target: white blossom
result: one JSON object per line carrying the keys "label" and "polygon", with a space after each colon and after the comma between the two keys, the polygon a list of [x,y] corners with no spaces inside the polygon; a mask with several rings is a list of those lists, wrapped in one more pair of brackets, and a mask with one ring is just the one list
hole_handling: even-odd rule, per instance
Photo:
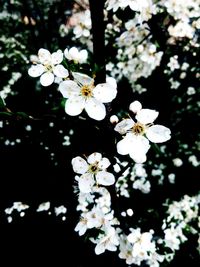
{"label": "white blossom", "polygon": [[79,156],[72,159],[72,165],[74,172],[75,172],[82,175],[78,178],[78,183],[80,191],[84,193],[89,193],[91,192],[94,185],[97,184],[107,186],[114,184],[115,180],[115,178],[113,174],[105,170],[110,166],[110,161],[99,153],[97,152],[93,152],[87,159],[87,161],[80,157]]}
{"label": "white blossom", "polygon": [[97,120],[101,120],[104,119],[106,115],[106,111],[105,107],[103,103],[108,103],[112,101],[116,96],[117,92],[116,87],[117,89],[116,81],[112,78],[107,78],[105,83],[102,83],[95,86],[94,84],[94,80],[88,76],[84,74],[78,73],[73,73],[74,81],[68,80],[61,82],[59,86],[59,91],[62,93],[63,97],[68,98],[65,105],[65,110],[68,115],[75,116],[79,115],[84,109],[90,118]]}
{"label": "white blossom", "polygon": [[84,49],[79,51],[76,47],[73,47],[69,49],[67,47],[64,51],[64,54],[67,59],[71,61],[72,59],[75,63],[79,63],[81,64],[86,62],[88,57],[88,53],[87,50]]}
{"label": "white blossom", "polygon": [[28,73],[31,77],[37,77],[41,76],[40,81],[41,85],[46,86],[47,86],[51,85],[54,81],[55,77],[61,78],[65,78],[69,76],[68,70],[64,68],[64,66],[60,64],[63,60],[63,54],[61,50],[56,50],[58,51],[51,54],[47,49],[40,48],[38,52],[38,60],[37,64],[33,65],[29,68]]}
{"label": "white blossom", "polygon": [[135,117],[137,121],[135,122],[131,119],[125,119],[120,122],[116,125],[114,129],[121,134],[125,134],[123,139],[117,143],[117,152],[122,155],[128,155],[137,163],[142,163],[146,161],[146,154],[150,147],[149,140],[154,143],[161,143],[167,141],[172,137],[170,136],[171,132],[170,129],[164,126],[160,125],[151,125],[157,117],[159,113],[157,111],[148,109],[142,109],[137,112]]}

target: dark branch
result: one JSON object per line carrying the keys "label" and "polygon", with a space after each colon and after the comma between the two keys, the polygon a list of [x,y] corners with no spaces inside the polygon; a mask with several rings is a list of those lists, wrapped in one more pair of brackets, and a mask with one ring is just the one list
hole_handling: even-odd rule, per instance
{"label": "dark branch", "polygon": [[97,68],[96,73],[96,80],[95,78],[96,83],[100,83],[105,82],[106,75],[105,66],[105,41],[104,33],[105,29],[104,20],[104,12],[103,14],[105,0],[89,0],[90,6],[92,25],[93,45],[94,64],[95,64]]}

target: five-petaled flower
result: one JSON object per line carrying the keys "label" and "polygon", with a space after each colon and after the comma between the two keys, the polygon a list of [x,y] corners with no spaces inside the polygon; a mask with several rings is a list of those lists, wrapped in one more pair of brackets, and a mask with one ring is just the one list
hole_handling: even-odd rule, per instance
{"label": "five-petaled flower", "polygon": [[110,162],[107,158],[103,157],[102,157],[101,153],[95,152],[94,152],[87,158],[87,162],[82,157],[78,156],[72,159],[72,165],[74,172],[75,172],[82,175],[78,178],[78,184],[79,188],[82,193],[88,193],[92,192],[92,189],[94,185],[101,185],[108,186],[114,184],[115,180],[115,178],[113,174],[105,170],[110,166]]}
{"label": "five-petaled flower", "polygon": [[161,143],[166,141],[171,138],[171,133],[170,129],[164,126],[160,125],[153,125],[154,120],[157,118],[159,113],[157,111],[149,109],[142,109],[142,106],[137,112],[135,118],[138,121],[134,122],[131,118],[123,120],[116,125],[114,129],[121,134],[126,136],[117,143],[117,152],[122,155],[129,155],[134,161],[138,163],[142,163],[146,161],[146,154],[150,147],[149,141],[156,143]]}
{"label": "five-petaled flower", "polygon": [[65,78],[69,76],[68,70],[64,68],[64,66],[60,64],[63,60],[63,52],[60,50],[51,54],[48,50],[41,48],[38,52],[38,57],[37,64],[33,65],[29,68],[28,73],[31,77],[37,77],[41,76],[40,81],[41,85],[46,86],[47,86],[51,85],[54,81],[55,76],[61,78]]}
{"label": "five-petaled flower", "polygon": [[110,77],[106,79],[106,82],[99,84],[95,86],[94,83],[94,79],[84,74],[73,72],[72,74],[75,80],[66,80],[60,83],[59,90],[62,94],[64,98],[68,98],[65,105],[65,110],[68,115],[74,116],[78,115],[85,109],[89,117],[98,121],[104,119],[106,115],[106,111],[105,107],[103,103],[108,103],[112,101],[116,97],[117,91],[117,85],[115,79]]}

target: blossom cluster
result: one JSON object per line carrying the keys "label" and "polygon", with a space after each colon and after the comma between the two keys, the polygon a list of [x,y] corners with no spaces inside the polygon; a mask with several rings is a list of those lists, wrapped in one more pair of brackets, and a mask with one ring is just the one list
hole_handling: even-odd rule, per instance
{"label": "blossom cluster", "polygon": [[[95,235],[89,238],[95,245],[95,253],[98,255],[105,252],[105,250],[114,251],[119,251],[119,258],[124,259],[128,265],[133,264],[140,265],[144,261],[150,266],[158,266],[165,261],[171,261],[175,255],[175,251],[179,249],[180,245],[187,240],[184,230],[188,228],[193,221],[197,222],[198,216],[198,208],[199,196],[191,197],[185,195],[181,201],[175,201],[169,205],[167,213],[169,215],[163,222],[162,228],[163,232],[163,236],[158,236],[151,228],[149,231],[143,232],[141,228],[130,228],[128,236],[123,230],[119,219],[115,216],[115,212],[111,207],[111,195],[109,191],[105,186],[112,185],[115,181],[114,175],[104,170],[109,166],[109,160],[104,158],[100,153],[96,152],[88,156],[87,162],[80,157],[72,158],[72,166],[75,172],[82,175],[75,178],[78,182],[78,203],[77,210],[81,212],[80,219],[74,230],[81,236],[92,229],[98,230]],[[126,212],[122,212],[122,216],[134,216],[134,212],[131,209]],[[143,174],[145,177],[145,172],[141,165],[137,165],[139,169],[136,169],[139,175]],[[164,246],[166,252],[162,254],[157,252],[160,246]],[[197,234],[197,229],[193,229],[192,233]],[[167,248],[171,248],[171,252],[167,252]]]}
{"label": "blossom cluster", "polygon": [[92,118],[96,120],[101,120],[105,118],[106,114],[106,109],[104,103],[108,103],[112,101],[116,96],[117,92],[117,85],[115,79],[108,77],[105,83],[102,83],[95,86],[94,83],[95,83],[94,79],[85,74],[77,72],[72,72],[63,66],[63,60],[64,56],[69,61],[73,61],[76,63],[84,63],[87,59],[87,51],[83,50],[79,51],[76,47],[69,48],[71,49],[66,48],[64,53],[60,50],[51,54],[48,50],[41,48],[38,52],[38,56],[32,58],[34,64],[29,68],[28,73],[31,77],[40,77],[40,81],[41,85],[45,86],[49,86],[54,82],[59,83],[59,90],[64,98],[67,98],[65,106],[65,111],[68,115],[73,116],[77,116],[85,109],[86,113]]}

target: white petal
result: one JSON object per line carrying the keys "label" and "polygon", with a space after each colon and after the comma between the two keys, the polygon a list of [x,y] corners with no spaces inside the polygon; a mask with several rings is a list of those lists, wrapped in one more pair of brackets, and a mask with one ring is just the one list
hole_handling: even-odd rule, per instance
{"label": "white petal", "polygon": [[146,132],[146,135],[148,139],[152,142],[157,143],[161,143],[166,141],[170,139],[171,137],[171,133],[170,129],[164,126],[160,125],[154,125],[150,127],[149,127]]}
{"label": "white petal", "polygon": [[115,89],[117,89],[117,84],[116,80],[112,77],[106,77],[106,83],[107,83]]}
{"label": "white petal", "polygon": [[69,58],[67,59],[72,60],[79,61],[79,52],[77,48],[75,47],[73,47],[69,49]]}
{"label": "white petal", "polygon": [[85,106],[85,100],[84,98],[79,96],[74,96],[76,97],[69,98],[66,102],[65,107],[65,111],[68,115],[75,116],[80,114],[83,110]]}
{"label": "white petal", "polygon": [[135,153],[130,153],[130,157],[137,163],[144,163],[146,160],[147,159],[146,154],[138,152],[139,153],[133,152]]}
{"label": "white petal", "polygon": [[66,81],[61,82],[58,89],[60,91],[64,98],[68,98],[76,96],[78,96],[80,92],[80,88],[77,84],[76,82],[70,80],[66,80]]}
{"label": "white petal", "polygon": [[110,161],[106,158],[105,157],[101,159],[99,163],[99,167],[103,170],[104,170],[109,167],[111,163],[110,162]]}
{"label": "white petal", "polygon": [[63,78],[64,78],[68,77],[69,73],[67,69],[64,68],[64,66],[59,64],[60,65],[56,65],[53,69],[54,74],[58,77]]}
{"label": "white petal", "polygon": [[51,57],[52,61],[52,64],[55,65],[60,64],[63,60],[63,52],[61,50],[57,50],[57,52],[52,53]]}
{"label": "white petal", "polygon": [[72,74],[75,80],[82,85],[90,85],[94,83],[94,79],[93,79],[87,75],[80,73],[76,72],[72,72]]}
{"label": "white petal", "polygon": [[134,113],[136,113],[142,109],[142,106],[140,102],[138,101],[133,101],[129,106],[129,110],[130,110]]}
{"label": "white petal", "polygon": [[87,229],[87,228],[86,224],[85,224],[80,221],[76,226],[74,230],[77,232],[79,232],[79,234],[81,237],[84,233],[85,235],[85,233]]}
{"label": "white petal", "polygon": [[105,171],[101,171],[97,173],[96,176],[97,183],[102,185],[107,186],[111,185],[115,183],[115,178],[113,174]]}
{"label": "white petal", "polygon": [[106,110],[104,105],[99,101],[94,98],[90,98],[86,100],[86,102],[85,109],[89,117],[91,118],[100,121],[98,120],[103,120],[105,118],[106,114]]}
{"label": "white petal", "polygon": [[83,36],[85,37],[89,37],[90,35],[90,31],[88,29],[84,29],[83,32]]}
{"label": "white petal", "polygon": [[138,111],[136,116],[135,117],[137,120],[138,121],[143,124],[153,123],[153,122],[158,116],[159,112],[155,111],[156,110],[146,109],[142,109]]}
{"label": "white petal", "polygon": [[95,254],[97,255],[101,254],[105,252],[105,247],[104,243],[98,243],[95,248]]}
{"label": "white petal", "polygon": [[133,120],[131,119],[125,119],[123,120],[116,125],[114,129],[116,131],[123,135],[124,134],[133,127],[134,123],[135,124]]}
{"label": "white petal", "polygon": [[51,53],[46,49],[40,48],[42,49],[39,49],[38,53],[38,57],[41,63],[45,65],[47,64],[51,64]]}
{"label": "white petal", "polygon": [[146,154],[150,147],[148,139],[143,136],[133,136],[133,138],[131,138],[131,140],[130,144],[131,148],[129,152],[130,157],[137,163],[142,163],[146,161]]}
{"label": "white petal", "polygon": [[78,173],[79,174],[84,174],[88,169],[88,165],[86,161],[82,158],[79,156],[76,157],[71,160],[73,161],[71,161],[74,172]]}
{"label": "white petal", "polygon": [[54,74],[50,72],[47,72],[41,75],[43,76],[40,77],[40,81],[41,85],[46,86],[48,86],[52,84],[54,80]]}
{"label": "white petal", "polygon": [[90,156],[88,156],[87,160],[89,164],[93,164],[97,162],[100,162],[102,158],[102,154],[97,152],[92,153]]}
{"label": "white petal", "polygon": [[99,84],[94,88],[93,93],[93,94],[95,98],[103,103],[108,103],[112,101],[116,96],[117,92],[116,88],[115,88],[109,84],[107,83],[101,83],[103,84]]}
{"label": "white petal", "polygon": [[33,65],[29,68],[28,73],[31,77],[37,77],[41,75],[45,70],[45,67],[41,64],[36,64],[38,65]]}
{"label": "white petal", "polygon": [[66,58],[71,60],[69,57],[69,51],[67,47],[64,51],[64,55]]}
{"label": "white petal", "polygon": [[112,244],[113,243],[108,243],[106,247],[107,250],[112,251],[116,251],[117,249],[116,245]]}
{"label": "white petal", "polygon": [[90,193],[92,190],[92,188],[95,183],[93,176],[91,173],[86,173],[82,175],[81,176],[79,180],[79,183],[78,183],[80,191],[83,193]]}
{"label": "white petal", "polygon": [[81,64],[86,62],[88,57],[88,53],[87,50],[84,49],[80,51],[79,54],[79,61]]}
{"label": "white petal", "polygon": [[130,138],[127,136],[125,136],[122,140],[117,143],[117,152],[122,155],[125,155],[129,154],[129,153],[131,146],[130,147],[131,143]]}

